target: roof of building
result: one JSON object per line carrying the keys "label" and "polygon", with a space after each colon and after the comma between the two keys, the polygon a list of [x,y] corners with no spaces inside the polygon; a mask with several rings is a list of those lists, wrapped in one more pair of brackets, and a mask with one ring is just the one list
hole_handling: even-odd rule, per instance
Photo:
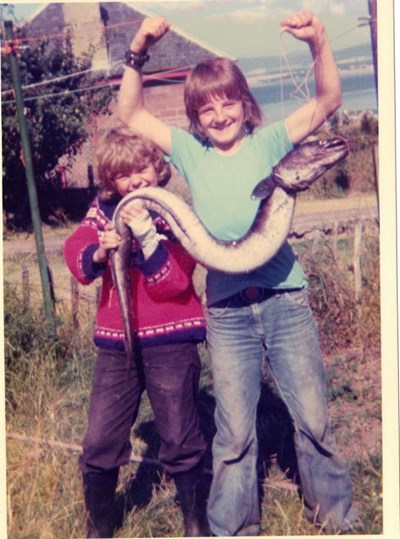
{"label": "roof of building", "polygon": [[[24,28],[29,37],[40,36],[49,36],[51,40],[59,38],[68,32],[72,32],[73,38],[79,44],[78,52],[88,51],[91,47],[95,50],[96,60],[99,69],[107,70],[110,77],[120,76],[122,73],[126,51],[143,18],[154,14],[132,3],[124,2],[75,3],[75,2],[45,4],[39,8],[25,21]],[[228,54],[210,45],[177,27],[173,26],[166,36],[151,48],[149,63],[145,65],[144,71],[148,73],[163,73],[159,78],[167,79],[186,75],[189,70],[200,61],[211,57],[222,56],[232,57]]]}

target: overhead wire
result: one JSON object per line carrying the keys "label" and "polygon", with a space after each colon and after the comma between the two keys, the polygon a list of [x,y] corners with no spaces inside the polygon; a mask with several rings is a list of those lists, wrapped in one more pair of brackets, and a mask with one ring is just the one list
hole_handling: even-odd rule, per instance
{"label": "overhead wire", "polygon": [[[71,73],[70,74],[54,78],[55,79],[49,79],[35,83],[29,84],[21,87],[22,90],[26,90],[38,87],[63,81],[95,71],[92,69],[87,69],[82,71]],[[1,91],[1,95],[6,95],[10,93],[14,93],[12,89],[10,89]]]}
{"label": "overhead wire", "polygon": [[[61,97],[73,93],[87,92],[110,86],[118,86],[121,82],[118,80],[112,81],[112,80],[105,83],[97,83],[91,86],[85,86],[80,88],[67,90],[63,91],[37,95],[29,97],[24,97],[24,102],[33,101],[48,98]],[[160,81],[173,83],[177,83],[176,79],[164,77],[169,73],[173,73],[177,70],[171,68],[147,75],[143,74],[145,79],[151,81]],[[42,81],[42,84],[52,84],[59,81],[84,74],[97,71],[93,69],[83,71],[74,73],[66,76],[48,80],[46,81]],[[123,65],[123,61],[119,60],[113,64],[114,68],[117,68]],[[2,105],[10,104],[16,101],[14,99],[3,101],[1,101]],[[189,65],[180,68],[180,70],[189,70],[193,68],[193,65]],[[0,93],[3,94],[13,93],[13,90],[6,90]],[[37,84],[32,85],[27,85],[21,89],[29,89]]]}
{"label": "overhead wire", "polygon": [[[291,94],[294,99],[306,100],[310,98],[310,92],[308,86],[308,80],[311,74],[314,61],[309,67],[305,76],[300,84],[296,81],[281,40],[280,41],[280,67],[281,75],[280,79],[281,87],[281,106],[282,108],[283,90],[283,72],[282,59],[284,60],[288,69],[289,76],[295,88]],[[104,84],[99,84],[61,92],[56,92],[38,95],[30,97],[24,97],[24,101],[29,101],[53,97],[58,97],[70,93],[74,93],[93,90],[109,86],[116,86],[119,82],[109,82]],[[62,76],[22,86],[22,90],[29,90],[33,88],[48,85],[67,80],[71,78],[98,71],[97,69],[92,68],[85,70],[72,73]],[[69,23],[67,31],[56,33],[37,36],[30,36],[19,38],[19,41],[23,43],[34,41],[43,41],[55,39],[65,39],[70,36],[70,30],[71,26]],[[145,19],[143,17],[122,22],[98,26],[104,32],[117,28],[138,25]],[[331,39],[332,42],[360,27],[371,24],[371,17],[359,17],[359,23],[353,26]],[[162,80],[165,82],[176,82],[175,79],[169,79],[162,76],[175,70],[169,69],[147,75],[148,80]],[[111,64],[108,70],[117,69],[123,64],[123,59]],[[14,94],[12,89],[2,90],[1,95]],[[85,29],[80,29],[74,28],[74,35],[85,32]],[[2,104],[9,104],[15,101],[15,98],[7,101],[2,101]],[[194,66],[188,66],[180,69],[189,69]],[[300,97],[296,96],[297,91],[300,93]],[[304,85],[305,91],[302,90]]]}

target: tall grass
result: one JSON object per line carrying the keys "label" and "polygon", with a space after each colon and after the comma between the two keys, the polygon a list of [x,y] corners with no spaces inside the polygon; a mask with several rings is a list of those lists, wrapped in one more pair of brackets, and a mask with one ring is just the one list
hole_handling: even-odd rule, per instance
{"label": "tall grass", "polygon": [[[364,236],[364,249],[362,254],[363,286],[359,302],[354,300],[354,277],[351,265],[351,239],[340,240],[335,247],[331,241],[321,242],[316,252],[307,241],[296,246],[300,260],[310,277],[310,295],[320,329],[329,383],[329,406],[340,455],[348,463],[354,484],[355,504],[364,520],[365,534],[382,534],[382,497],[380,423],[379,276],[376,261],[378,257],[378,232],[372,227]],[[69,307],[66,300],[57,303],[58,327],[56,341],[47,335],[44,316],[34,300],[30,306],[24,306],[19,288],[6,282],[4,292],[5,321],[6,409],[7,431],[31,437],[79,445],[86,429],[86,416],[95,351],[91,338],[95,306],[93,302],[81,302],[78,330],[73,324]],[[68,539],[85,535],[82,489],[77,466],[77,452],[30,441],[7,438],[8,536],[14,539]],[[291,425],[285,408],[274,392],[266,373],[259,409],[260,462],[259,470],[262,489],[262,535],[316,535],[327,533],[304,520],[301,500],[291,479],[295,472]],[[175,501],[175,486],[156,465],[132,463],[121,471],[116,504],[117,537],[182,537],[183,529],[180,511]],[[158,441],[148,400],[144,396],[139,416],[132,432],[133,454],[147,458],[157,458]],[[214,435],[212,374],[207,351],[201,347],[203,365],[199,406],[202,427],[209,443]]]}
{"label": "tall grass", "polygon": [[350,229],[347,234],[337,238],[325,237],[320,240],[317,253],[310,240],[297,245],[298,256],[310,283],[310,298],[312,307],[318,322],[322,347],[325,353],[333,353],[337,350],[350,347],[380,348],[380,291],[379,256],[379,232],[375,223],[366,223],[363,228],[360,257],[360,262],[362,279],[359,297],[357,299],[353,257],[354,233]]}

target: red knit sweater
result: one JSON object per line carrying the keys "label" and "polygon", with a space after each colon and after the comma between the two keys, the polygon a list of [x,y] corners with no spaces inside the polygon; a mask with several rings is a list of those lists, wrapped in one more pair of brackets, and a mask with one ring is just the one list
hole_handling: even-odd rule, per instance
{"label": "red knit sweater", "polygon": [[[203,311],[192,282],[192,278],[196,263],[172,236],[165,221],[158,216],[152,215],[157,231],[170,239],[160,241],[156,251],[145,261],[135,241],[132,245],[132,261],[130,269],[132,296],[131,306],[133,313],[135,334],[141,346],[145,347],[175,342],[199,342],[205,339],[205,321]],[[98,347],[112,349],[124,350],[124,333],[117,292],[113,282],[109,263],[97,264],[93,262],[93,255],[99,245],[99,240],[106,224],[110,221],[120,197],[104,202],[97,197],[92,203],[87,214],[79,226],[66,240],[64,250],[65,260],[71,272],[82,285],[90,284],[97,277],[102,278],[102,288],[96,318],[94,341]]]}

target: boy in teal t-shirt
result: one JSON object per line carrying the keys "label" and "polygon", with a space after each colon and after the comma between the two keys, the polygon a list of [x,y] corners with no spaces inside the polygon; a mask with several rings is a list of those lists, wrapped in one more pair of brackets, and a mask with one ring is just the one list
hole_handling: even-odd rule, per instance
{"label": "boy in teal t-shirt", "polygon": [[[256,429],[256,413],[261,390],[262,364],[265,360],[293,422],[295,448],[306,517],[318,526],[343,532],[363,526],[352,506],[352,488],[348,471],[335,454],[335,447],[328,420],[324,369],[315,322],[308,301],[305,276],[287,242],[267,265],[255,271],[238,275],[209,271],[207,281],[207,348],[213,368],[216,434],[213,441],[213,475],[208,506],[208,518],[212,533],[217,536],[259,535],[261,518],[257,473],[258,443]],[[127,66],[120,86],[118,113],[122,121],[160,146],[188,181],[195,210],[210,233],[223,240],[236,240],[249,230],[257,211],[257,204],[249,198],[253,187],[270,173],[271,169],[290,149],[316,130],[341,104],[341,83],[334,57],[323,25],[309,10],[289,15],[281,23],[281,29],[309,46],[314,68],[315,96],[282,121],[263,128],[261,111],[243,74],[235,63],[226,58],[213,58],[199,63],[188,76],[185,83],[184,98],[190,133],[172,128],[151,114],[145,107],[141,68],[148,59],[147,48],[157,43],[168,31],[171,25],[162,17],[152,17],[144,20],[132,41],[127,56]]]}

